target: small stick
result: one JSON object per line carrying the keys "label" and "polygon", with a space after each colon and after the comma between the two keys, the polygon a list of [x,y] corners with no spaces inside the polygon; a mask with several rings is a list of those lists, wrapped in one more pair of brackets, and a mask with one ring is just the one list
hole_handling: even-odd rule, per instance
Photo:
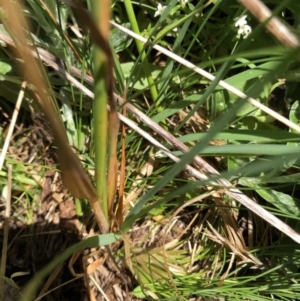
{"label": "small stick", "polygon": [[15,107],[12,117],[12,118],[7,135],[3,146],[2,151],[0,155],[0,172],[2,169],[5,158],[10,142],[11,138],[19,112],[22,102],[24,95],[24,91],[28,82],[24,81],[23,80],[17,101]]}
{"label": "small stick", "polygon": [[[6,202],[6,206],[4,220],[3,242],[2,252],[1,254],[1,258],[0,275],[5,276],[6,269],[7,251],[8,240],[9,224],[9,219],[11,208],[11,198],[12,178],[12,166],[9,164],[7,164],[8,171],[7,180],[7,189]],[[4,280],[1,276],[0,279],[0,298],[5,298],[4,285],[5,278]]]}
{"label": "small stick", "polygon": [[265,25],[268,30],[279,42],[285,46],[292,48],[296,48],[300,46],[299,40],[298,40],[297,36],[293,34],[287,26],[276,16],[272,16],[272,12],[260,0],[238,0],[258,21],[263,22],[268,21]]}

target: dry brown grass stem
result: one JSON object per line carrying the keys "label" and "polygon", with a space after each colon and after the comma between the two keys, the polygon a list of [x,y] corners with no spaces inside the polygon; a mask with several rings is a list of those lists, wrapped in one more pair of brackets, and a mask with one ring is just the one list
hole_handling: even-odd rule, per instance
{"label": "dry brown grass stem", "polygon": [[291,30],[283,23],[281,19],[273,15],[267,6],[259,0],[238,0],[258,21],[267,23],[265,25],[268,30],[282,45],[293,48],[296,48],[300,46],[299,40],[297,36],[291,32]]}

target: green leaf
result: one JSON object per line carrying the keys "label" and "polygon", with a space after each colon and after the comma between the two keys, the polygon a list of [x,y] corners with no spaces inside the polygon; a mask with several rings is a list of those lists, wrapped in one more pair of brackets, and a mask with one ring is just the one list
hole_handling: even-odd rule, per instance
{"label": "green leaf", "polygon": [[159,122],[174,114],[190,105],[196,103],[194,102],[198,102],[202,95],[203,94],[194,94],[189,96],[184,99],[177,102],[173,104],[169,107],[167,107],[161,112],[152,118],[152,120],[158,123]]}
{"label": "green leaf", "polygon": [[290,110],[289,119],[296,124],[298,124],[299,126],[300,120],[300,109],[299,100],[298,100],[294,102]]}
{"label": "green leaf", "polygon": [[[143,90],[147,88],[149,88],[148,82],[146,77],[145,77],[143,72],[139,72],[139,74],[135,75],[137,74],[132,75],[132,72],[133,68],[137,68],[137,67],[136,67],[134,62],[130,62],[126,63],[120,64],[125,78],[127,78],[131,76],[132,82],[134,82],[133,88],[137,90]],[[160,75],[163,70],[163,68],[162,67],[150,65],[150,70],[152,75],[154,79],[157,79]],[[138,68],[142,68],[140,66]]]}
{"label": "green leaf", "polygon": [[296,217],[300,217],[300,208],[298,204],[300,200],[297,200],[288,195],[278,191],[259,188],[260,189],[256,189],[256,192],[264,199],[278,208],[281,212],[282,213]]}
{"label": "green leaf", "polygon": [[[279,131],[257,130],[227,130],[219,133],[213,139],[220,140],[237,141],[266,142],[274,143],[274,142],[278,143],[294,141],[295,142],[300,142],[300,133],[295,133],[283,131],[277,130]],[[181,142],[188,142],[197,141],[202,140],[207,133],[205,131],[200,133],[194,133],[182,136],[178,138]]]}
{"label": "green leaf", "polygon": [[246,177],[239,179],[239,184],[249,187],[253,188],[260,196],[271,204],[272,204],[279,209],[282,214],[285,214],[294,218],[299,218],[300,216],[300,207],[299,200],[295,199],[287,194],[270,189],[266,188],[263,188],[258,185],[258,179],[257,177],[253,178],[244,178]]}
{"label": "green leaf", "polygon": [[[111,44],[115,52],[116,53],[120,52],[124,50],[132,44],[133,39],[116,28],[113,28],[111,31]],[[130,25],[129,23],[125,23],[121,25],[125,27],[125,28],[130,29]]]}
{"label": "green leaf", "polygon": [[[277,155],[291,154],[295,154],[299,152],[298,147],[294,146],[281,145],[273,144],[235,144],[233,145],[209,146],[204,147],[199,155],[206,156],[216,155],[219,156],[228,156],[232,155],[239,156],[259,156],[266,155],[270,156]],[[172,153],[177,156],[181,156],[183,153],[180,151],[176,151]]]}
{"label": "green leaf", "polygon": [[[256,86],[261,85],[260,79],[265,75],[270,73],[278,64],[277,60],[259,65],[254,68],[245,71],[226,79],[225,82],[231,85],[241,91],[245,93],[247,89],[252,86]],[[215,91],[216,95],[217,103],[217,107],[219,112],[223,111],[224,109],[228,109],[228,105],[229,106],[236,101],[236,95],[229,93],[219,86]],[[245,101],[245,104],[237,112],[236,116],[240,116],[253,115],[258,111],[254,106],[249,103]],[[255,98],[259,98],[258,97],[266,99],[269,89],[262,89],[263,92],[259,94],[249,95]]]}
{"label": "green leaf", "polygon": [[300,173],[294,173],[296,174],[286,175],[275,177],[263,179],[259,182],[264,183],[287,183],[291,184],[295,183],[296,184],[300,184]]}
{"label": "green leaf", "polygon": [[12,67],[10,63],[7,62],[12,62],[10,61],[12,60],[8,59],[9,60],[1,58],[0,65],[0,75],[4,75],[11,71],[12,69]]}
{"label": "green leaf", "polygon": [[73,111],[71,106],[69,102],[65,101],[62,105],[62,109],[61,107],[62,113],[62,119],[65,123],[66,127],[66,130],[69,142],[71,146],[76,146],[74,147],[78,148],[77,134],[78,135],[76,127],[73,116]]}

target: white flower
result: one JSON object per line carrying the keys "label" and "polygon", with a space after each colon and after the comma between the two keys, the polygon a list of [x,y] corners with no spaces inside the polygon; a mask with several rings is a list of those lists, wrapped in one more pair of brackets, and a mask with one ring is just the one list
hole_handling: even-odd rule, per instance
{"label": "white flower", "polygon": [[237,36],[239,39],[242,35],[245,40],[252,31],[251,27],[247,24],[247,19],[246,21],[247,16],[245,15],[241,17],[235,22],[235,27],[239,27]]}
{"label": "white flower", "polygon": [[235,24],[235,27],[242,27],[247,24],[246,18],[248,17],[245,15],[244,15],[238,19],[237,20]]}
{"label": "white flower", "polygon": [[162,4],[158,4],[157,9],[157,10],[154,15],[154,17],[156,17],[160,15],[162,15],[163,12],[166,8],[166,6],[162,6]]}

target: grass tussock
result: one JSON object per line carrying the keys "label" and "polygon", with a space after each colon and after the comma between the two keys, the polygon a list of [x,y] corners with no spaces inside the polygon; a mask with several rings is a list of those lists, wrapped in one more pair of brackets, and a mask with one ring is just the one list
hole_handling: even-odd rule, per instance
{"label": "grass tussock", "polygon": [[1,249],[0,282],[0,300],[11,300],[298,300],[300,295],[299,174],[299,61],[298,18],[300,6],[293,1],[268,1],[267,6],[259,1],[172,0],[161,3],[154,1],[44,1],[40,0],[10,1],[1,2],[0,46],[0,241]]}

